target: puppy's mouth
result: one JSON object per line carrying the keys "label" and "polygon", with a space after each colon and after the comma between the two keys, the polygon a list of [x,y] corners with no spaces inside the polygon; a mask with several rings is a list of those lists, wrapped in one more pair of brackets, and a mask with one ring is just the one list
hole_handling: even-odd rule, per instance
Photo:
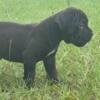
{"label": "puppy's mouth", "polygon": [[75,44],[74,45],[78,47],[82,47],[86,45],[88,42],[83,42],[85,43]]}
{"label": "puppy's mouth", "polygon": [[88,38],[87,36],[86,38],[74,41],[73,44],[78,47],[82,47],[86,45],[91,39],[93,34],[91,32],[89,36],[88,34]]}

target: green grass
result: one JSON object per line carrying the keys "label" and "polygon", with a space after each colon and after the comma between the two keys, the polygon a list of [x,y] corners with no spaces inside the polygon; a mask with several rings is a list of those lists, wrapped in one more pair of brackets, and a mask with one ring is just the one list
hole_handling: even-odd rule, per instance
{"label": "green grass", "polygon": [[[57,53],[57,65],[58,75],[61,82],[59,85],[50,85],[50,82],[47,81],[45,77],[46,75],[42,62],[37,63],[37,71],[34,88],[30,90],[24,89],[24,83],[22,79],[23,75],[23,65],[9,62],[2,60],[0,62],[0,100],[100,100],[100,5],[100,1],[98,0],[70,0],[70,6],[72,6],[80,8],[88,15],[89,21],[89,26],[93,29],[94,35],[91,42],[84,47],[82,48],[78,48],[72,45],[66,45],[63,41],[60,45],[59,49]],[[67,0],[0,0],[0,21],[12,21],[22,23],[34,23],[38,22],[51,15],[67,7],[68,7]]]}

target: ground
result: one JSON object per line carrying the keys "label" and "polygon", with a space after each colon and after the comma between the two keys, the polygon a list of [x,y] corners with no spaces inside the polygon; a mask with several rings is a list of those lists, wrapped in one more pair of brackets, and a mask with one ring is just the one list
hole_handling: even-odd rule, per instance
{"label": "ground", "polygon": [[34,86],[35,87],[30,90],[25,89],[24,87],[24,83],[22,79],[23,75],[23,65],[21,64],[14,63],[3,60],[0,61],[0,100],[100,100],[100,13],[99,0],[68,0],[71,1],[65,0],[0,0],[0,21],[11,21],[21,23],[34,23],[38,22],[51,15],[69,6],[72,6],[77,7],[83,10],[87,15],[89,19],[89,25],[93,30],[94,35],[90,43],[88,43],[85,47],[81,48],[78,48],[72,45],[67,45],[63,42],[61,43],[56,58],[57,56],[57,66],[59,79],[61,80],[61,83],[57,85],[50,85],[50,82],[46,80],[46,75],[42,62],[37,63],[37,73],[35,82]]}

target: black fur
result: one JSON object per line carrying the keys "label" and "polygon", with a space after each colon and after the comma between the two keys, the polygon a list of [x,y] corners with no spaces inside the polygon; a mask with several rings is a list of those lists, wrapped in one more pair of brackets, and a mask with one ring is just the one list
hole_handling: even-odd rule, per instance
{"label": "black fur", "polygon": [[24,79],[28,87],[32,86],[33,81],[35,76],[35,66],[38,61],[43,60],[47,74],[48,74],[49,78],[55,82],[57,82],[58,81],[56,68],[55,63],[55,55],[60,42],[63,40],[67,43],[71,43],[79,47],[83,46],[90,40],[92,36],[92,32],[90,28],[88,26],[88,19],[85,13],[82,11],[78,9],[74,8],[68,8],[44,20],[37,25],[23,25],[12,23],[1,22],[0,25],[0,57],[9,60],[17,62],[21,62],[24,63]]}

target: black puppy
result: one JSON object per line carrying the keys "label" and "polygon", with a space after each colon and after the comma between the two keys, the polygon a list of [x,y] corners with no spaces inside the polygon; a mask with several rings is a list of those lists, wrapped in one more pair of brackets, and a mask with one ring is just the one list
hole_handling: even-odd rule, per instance
{"label": "black puppy", "polygon": [[4,58],[12,61],[19,62],[23,62],[24,64],[24,79],[28,87],[32,86],[35,74],[35,66],[38,61],[43,60],[46,71],[51,80],[52,80],[55,82],[57,82],[58,81],[55,63],[55,55],[58,48],[60,42],[63,40],[67,43],[71,43],[79,47],[83,46],[90,40],[92,36],[92,32],[90,28],[88,26],[88,20],[86,14],[82,11],[78,9],[74,8],[68,8],[44,20],[37,25],[34,26],[32,32],[31,29],[22,25],[10,23],[0,23],[0,54],[1,58]]}

